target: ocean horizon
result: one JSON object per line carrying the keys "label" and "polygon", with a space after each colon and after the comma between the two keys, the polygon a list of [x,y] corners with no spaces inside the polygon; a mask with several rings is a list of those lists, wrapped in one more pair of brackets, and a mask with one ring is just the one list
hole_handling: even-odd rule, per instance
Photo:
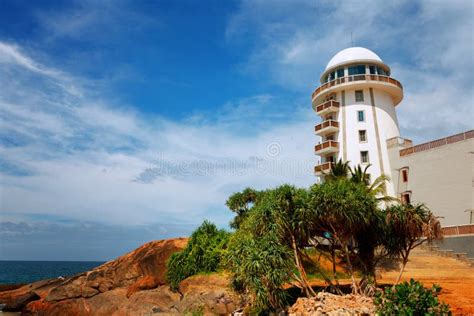
{"label": "ocean horizon", "polygon": [[6,260],[0,260],[0,285],[11,284],[20,284],[29,283],[46,279],[51,279],[61,277],[69,277],[92,269],[104,263],[104,261],[40,261]]}

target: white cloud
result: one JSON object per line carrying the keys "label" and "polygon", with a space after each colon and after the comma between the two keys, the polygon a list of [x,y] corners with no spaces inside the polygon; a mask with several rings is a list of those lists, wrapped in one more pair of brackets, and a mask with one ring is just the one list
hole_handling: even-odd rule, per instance
{"label": "white cloud", "polygon": [[[311,113],[309,96],[317,84],[320,73],[332,55],[350,44],[350,31],[354,32],[355,44],[369,47],[380,54],[393,69],[393,75],[405,85],[405,100],[397,109],[403,134],[419,142],[472,128],[473,81],[472,10],[471,2],[424,2],[419,4],[408,1],[384,3],[377,1],[364,2],[264,1],[243,1],[239,11],[230,19],[226,34],[228,46],[253,45],[248,58],[241,68],[255,76],[262,76],[297,96],[295,100],[282,100],[278,95],[260,94],[224,104],[218,113],[197,113],[181,121],[172,121],[159,117],[144,116],[132,108],[112,103],[92,95],[89,82],[38,62],[24,48],[0,42],[0,110],[1,165],[10,169],[0,174],[0,211],[6,214],[47,214],[130,225],[152,222],[198,222],[207,217],[223,225],[233,216],[223,205],[228,194],[247,186],[262,188],[287,182],[305,186],[315,181],[310,168],[316,161],[312,149],[315,139],[312,128],[317,118]],[[44,26],[57,37],[83,37],[100,24],[92,11],[90,17],[79,22],[81,16],[68,12],[60,16],[44,16]]]}
{"label": "white cloud", "polygon": [[[315,161],[311,146],[314,141],[310,112],[283,112],[278,100],[269,95],[259,95],[224,105],[220,112],[202,119],[197,117],[177,123],[160,117],[144,117],[133,109],[91,98],[79,80],[78,85],[83,92],[81,96],[64,89],[63,79],[73,88],[77,87],[74,78],[66,74],[52,78],[36,69],[50,69],[34,61],[17,48],[19,60],[29,60],[36,68],[20,63],[0,65],[7,75],[15,73],[16,82],[3,77],[0,82],[4,88],[0,92],[0,116],[2,120],[1,149],[7,169],[0,174],[1,192],[0,212],[11,214],[47,214],[75,219],[130,225],[153,223],[187,222],[196,224],[206,218],[225,225],[232,216],[224,204],[228,195],[247,186],[263,188],[285,182],[306,186],[316,180],[310,170]],[[256,132],[253,124],[265,113],[260,123],[265,127]],[[24,87],[20,92],[17,88],[20,84]]]}
{"label": "white cloud", "polygon": [[8,63],[17,64],[26,68],[31,71],[36,72],[36,73],[53,77],[57,77],[60,75],[59,72],[41,66],[25,55],[20,52],[18,47],[15,45],[0,42],[0,63]]}
{"label": "white cloud", "polygon": [[302,1],[294,2],[242,1],[239,10],[231,17],[227,30],[228,44],[240,46],[243,38],[252,38],[252,48],[248,58],[240,68],[255,76],[269,77],[284,89],[292,89],[306,96],[318,85],[320,74],[331,57],[340,50],[349,47],[352,31],[355,46],[364,46],[377,52],[393,69],[392,74],[405,85],[405,99],[397,109],[403,135],[420,142],[442,137],[472,128],[474,96],[473,91],[474,84],[473,5],[473,1],[431,1],[427,2],[395,1],[382,2],[378,1]]}

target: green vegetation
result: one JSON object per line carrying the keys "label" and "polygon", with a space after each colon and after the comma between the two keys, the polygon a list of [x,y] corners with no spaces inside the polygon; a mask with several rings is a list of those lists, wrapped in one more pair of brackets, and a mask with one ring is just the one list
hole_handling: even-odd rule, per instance
{"label": "green vegetation", "polygon": [[[395,285],[399,282],[411,250],[426,241],[441,238],[440,223],[424,205],[403,205],[397,200],[386,195],[387,177],[381,176],[371,181],[366,168],[357,167],[352,170],[348,164],[340,161],[335,164],[323,183],[314,185],[307,189],[286,185],[262,191],[247,188],[230,196],[225,204],[236,214],[231,223],[234,233],[226,233],[205,221],[192,235],[188,246],[181,252],[173,255],[169,261],[168,279],[173,289],[177,289],[181,280],[195,274],[217,271],[223,265],[232,275],[232,286],[248,300],[252,313],[261,314],[280,310],[289,302],[285,286],[291,285],[301,289],[301,295],[310,296],[316,295],[307,277],[317,276],[325,280],[330,291],[342,294],[342,288],[339,283],[341,276],[351,278],[351,291],[357,294],[374,295],[377,289],[375,270],[381,259],[388,257],[402,262],[400,273],[392,290],[396,292]],[[322,267],[318,261],[322,255],[332,263],[332,271]]]}
{"label": "green vegetation", "polygon": [[167,278],[170,285],[173,290],[177,290],[181,281],[190,276],[200,273],[215,272],[220,268],[222,260],[224,256],[230,234],[224,230],[220,230],[213,224],[205,220],[202,225],[196,230],[192,234],[186,247],[183,251],[175,253],[170,257],[167,266]]}
{"label": "green vegetation", "polygon": [[412,204],[401,204],[390,206],[383,211],[386,219],[385,231],[384,233],[386,237],[384,246],[392,256],[401,259],[402,263],[399,275],[395,283],[396,285],[400,280],[408,259],[411,250],[425,242],[441,238],[441,226],[438,220],[426,206],[422,204],[410,205]]}
{"label": "green vegetation", "polygon": [[395,288],[388,287],[384,291],[380,291],[376,293],[374,301],[377,307],[377,312],[381,315],[450,315],[449,306],[446,304],[439,301],[437,297],[441,290],[439,286],[435,285],[430,289],[425,289],[421,283],[412,279],[408,282],[404,282],[395,286]]}

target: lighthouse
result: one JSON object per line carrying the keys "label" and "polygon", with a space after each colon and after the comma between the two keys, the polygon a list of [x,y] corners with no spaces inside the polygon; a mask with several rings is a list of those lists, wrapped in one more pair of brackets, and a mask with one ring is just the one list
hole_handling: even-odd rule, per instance
{"label": "lighthouse", "polygon": [[[351,47],[338,52],[328,63],[320,78],[320,84],[312,94],[312,107],[321,120],[315,127],[315,133],[322,138],[315,148],[315,154],[320,157],[315,169],[315,175],[322,177],[331,169],[333,163],[340,159],[352,166],[371,164],[367,171],[372,179],[384,174],[390,177],[394,166],[390,166],[389,152],[390,144],[387,140],[398,139],[400,134],[396,111],[396,106],[403,100],[403,88],[400,82],[391,77],[390,67],[375,53],[368,49],[360,47]],[[397,194],[391,181],[387,187],[388,194],[393,196]]]}

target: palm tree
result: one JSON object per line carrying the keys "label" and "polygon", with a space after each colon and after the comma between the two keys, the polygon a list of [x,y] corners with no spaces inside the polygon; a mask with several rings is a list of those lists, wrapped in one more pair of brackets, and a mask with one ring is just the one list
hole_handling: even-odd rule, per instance
{"label": "palm tree", "polygon": [[363,170],[361,166],[362,165],[359,165],[353,168],[349,168],[350,173],[351,175],[351,179],[353,182],[366,184],[368,187],[370,184],[370,176],[367,172],[367,170],[371,165],[372,164],[368,164]]}
{"label": "palm tree", "polygon": [[369,194],[364,184],[354,182],[346,177],[331,181],[327,181],[319,185],[313,185],[310,189],[308,207],[315,210],[317,220],[311,224],[316,226],[315,230],[322,232],[329,232],[332,240],[336,244],[340,247],[345,257],[347,264],[347,269],[351,277],[352,283],[352,289],[354,293],[359,292],[359,288],[356,283],[355,278],[355,274],[351,258],[354,253],[352,246],[356,236],[370,228],[372,224],[372,219],[377,209],[377,202],[374,196]]}
{"label": "palm tree", "polygon": [[329,173],[325,175],[325,179],[328,180],[333,180],[342,178],[346,178],[350,175],[350,170],[349,161],[343,162],[343,160],[339,159],[336,163],[332,163],[331,169],[330,169]]}
{"label": "palm tree", "polygon": [[351,175],[351,180],[356,183],[364,183],[367,187],[368,192],[377,198],[377,201],[382,202],[386,202],[397,201],[398,199],[387,195],[387,182],[391,181],[389,176],[383,174],[378,177],[371,183],[370,174],[367,173],[367,170],[373,165],[369,164],[362,170],[361,164],[353,168],[348,167]]}
{"label": "palm tree", "polygon": [[399,274],[394,285],[398,284],[408,261],[409,253],[415,248],[425,242],[430,242],[434,240],[442,239],[442,234],[440,222],[424,204],[418,204],[414,205],[408,204],[398,204],[391,206],[385,210],[386,228],[384,247],[393,255],[399,256],[402,260]]}

